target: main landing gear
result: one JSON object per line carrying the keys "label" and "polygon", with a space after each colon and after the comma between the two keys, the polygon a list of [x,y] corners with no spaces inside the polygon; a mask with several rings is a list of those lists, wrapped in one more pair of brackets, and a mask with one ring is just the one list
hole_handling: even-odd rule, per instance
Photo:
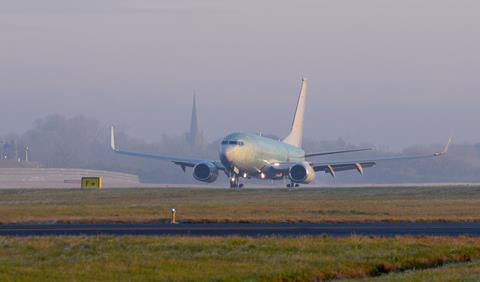
{"label": "main landing gear", "polygon": [[243,188],[245,184],[239,183],[239,176],[236,174],[232,174],[232,176],[230,178],[230,188]]}
{"label": "main landing gear", "polygon": [[299,184],[298,183],[294,183],[291,179],[288,178],[290,177],[284,176],[283,178],[284,182],[284,186],[285,184],[287,188],[292,188],[299,187]]}
{"label": "main landing gear", "polygon": [[300,185],[297,183],[292,182],[294,181],[290,181],[290,183],[286,184],[286,187],[289,188],[298,188]]}

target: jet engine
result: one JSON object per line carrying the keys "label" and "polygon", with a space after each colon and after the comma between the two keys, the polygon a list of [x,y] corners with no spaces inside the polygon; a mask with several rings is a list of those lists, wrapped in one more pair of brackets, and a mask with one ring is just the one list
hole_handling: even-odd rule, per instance
{"label": "jet engine", "polygon": [[289,171],[289,177],[292,182],[297,183],[307,184],[312,183],[315,179],[315,172],[313,168],[307,162],[303,162],[305,163],[296,164],[291,167]]}
{"label": "jet engine", "polygon": [[193,175],[195,179],[199,181],[211,183],[217,180],[218,176],[218,169],[214,163],[210,162],[201,162],[203,163],[199,163],[194,167],[193,171]]}

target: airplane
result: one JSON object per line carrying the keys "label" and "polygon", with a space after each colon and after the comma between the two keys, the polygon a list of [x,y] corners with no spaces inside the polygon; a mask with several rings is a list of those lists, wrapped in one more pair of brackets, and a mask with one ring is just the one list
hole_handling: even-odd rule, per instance
{"label": "airplane", "polygon": [[276,140],[256,134],[238,132],[230,134],[223,138],[219,150],[219,160],[198,159],[163,155],[155,155],[138,152],[131,152],[118,149],[115,144],[114,127],[111,127],[111,149],[117,154],[165,161],[169,161],[181,167],[185,173],[186,167],[193,168],[193,177],[200,182],[211,183],[216,181],[220,172],[224,172],[229,179],[230,188],[241,188],[245,185],[239,180],[253,178],[265,180],[287,180],[287,188],[297,187],[301,184],[309,184],[315,181],[316,172],[323,172],[336,178],[336,172],[351,170],[355,170],[363,176],[364,168],[372,167],[380,161],[415,159],[438,157],[446,154],[451,143],[451,137],[441,152],[434,154],[348,161],[318,162],[309,160],[314,157],[371,150],[371,148],[353,149],[325,152],[307,153],[302,149],[302,145],[307,89],[307,79],[303,78],[291,129],[289,134],[283,140]]}

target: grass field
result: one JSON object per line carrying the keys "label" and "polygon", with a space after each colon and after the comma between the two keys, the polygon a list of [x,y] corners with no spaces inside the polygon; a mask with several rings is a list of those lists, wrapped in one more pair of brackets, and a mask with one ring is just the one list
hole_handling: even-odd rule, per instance
{"label": "grass field", "polygon": [[292,191],[281,189],[248,189],[240,190],[216,189],[156,188],[134,189],[106,189],[102,191],[82,191],[78,189],[32,189],[0,190],[0,223],[57,222],[159,222],[168,221],[171,208],[177,208],[179,220],[185,222],[244,222],[263,223],[308,222],[316,223],[329,222],[453,222],[480,221],[480,186],[444,187],[416,187],[334,188],[308,188]]}
{"label": "grass field", "polygon": [[[95,280],[134,281],[171,280],[186,281],[304,281],[338,279],[388,281],[478,281],[480,276],[480,238],[397,237],[391,238],[350,237],[346,238],[312,237],[280,238],[198,237],[101,237],[40,237],[16,238],[0,237],[0,281],[31,281],[88,281]],[[99,191],[84,191],[73,189],[0,190],[0,223],[83,222],[157,222],[168,221],[171,208],[176,207],[181,222],[264,222],[268,223],[289,222],[351,222],[480,221],[480,186],[448,187],[429,187],[321,188],[288,191],[284,189],[246,189],[242,190],[150,188],[146,189],[114,189]]]}
{"label": "grass field", "polygon": [[[409,273],[381,276],[381,279],[396,281],[408,281],[413,277],[440,277],[444,272],[455,278],[465,272],[473,275],[479,271],[479,264],[465,264],[480,258],[480,239],[466,238],[415,238],[411,237],[381,238],[354,237],[337,239],[319,237],[281,238],[245,238],[231,237],[227,238],[157,237],[56,237],[8,238],[2,237],[0,241],[0,280],[21,281],[105,281],[150,281],[154,280],[175,281],[310,281],[320,280],[375,277],[391,272],[417,271]],[[465,263],[460,265],[422,272],[417,270],[439,267],[450,263]]]}

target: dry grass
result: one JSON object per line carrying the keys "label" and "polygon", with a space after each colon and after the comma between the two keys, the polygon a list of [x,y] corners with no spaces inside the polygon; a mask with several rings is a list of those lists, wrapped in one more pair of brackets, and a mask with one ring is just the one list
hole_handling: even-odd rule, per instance
{"label": "dry grass", "polygon": [[0,279],[20,281],[99,281],[158,281],[300,281],[371,277],[390,272],[436,267],[455,262],[464,262],[480,258],[480,239],[468,238],[417,238],[409,237],[387,238],[376,238],[354,237],[338,239],[317,237],[283,238],[246,238],[232,237],[226,238],[210,237],[206,238],[178,237],[58,237],[10,238],[0,237]]}
{"label": "dry grass", "polygon": [[114,189],[99,191],[85,191],[70,189],[12,190],[0,190],[0,223],[51,222],[160,222],[168,220],[170,208],[175,207],[178,211],[179,220],[186,222],[252,222],[256,223],[307,222],[317,223],[326,222],[423,222],[447,221],[451,222],[480,221],[480,186],[470,186],[468,187],[421,187],[391,188],[387,187],[365,188],[319,188],[290,191],[283,189],[246,189],[239,191],[219,189],[177,189],[173,188],[143,189]]}

